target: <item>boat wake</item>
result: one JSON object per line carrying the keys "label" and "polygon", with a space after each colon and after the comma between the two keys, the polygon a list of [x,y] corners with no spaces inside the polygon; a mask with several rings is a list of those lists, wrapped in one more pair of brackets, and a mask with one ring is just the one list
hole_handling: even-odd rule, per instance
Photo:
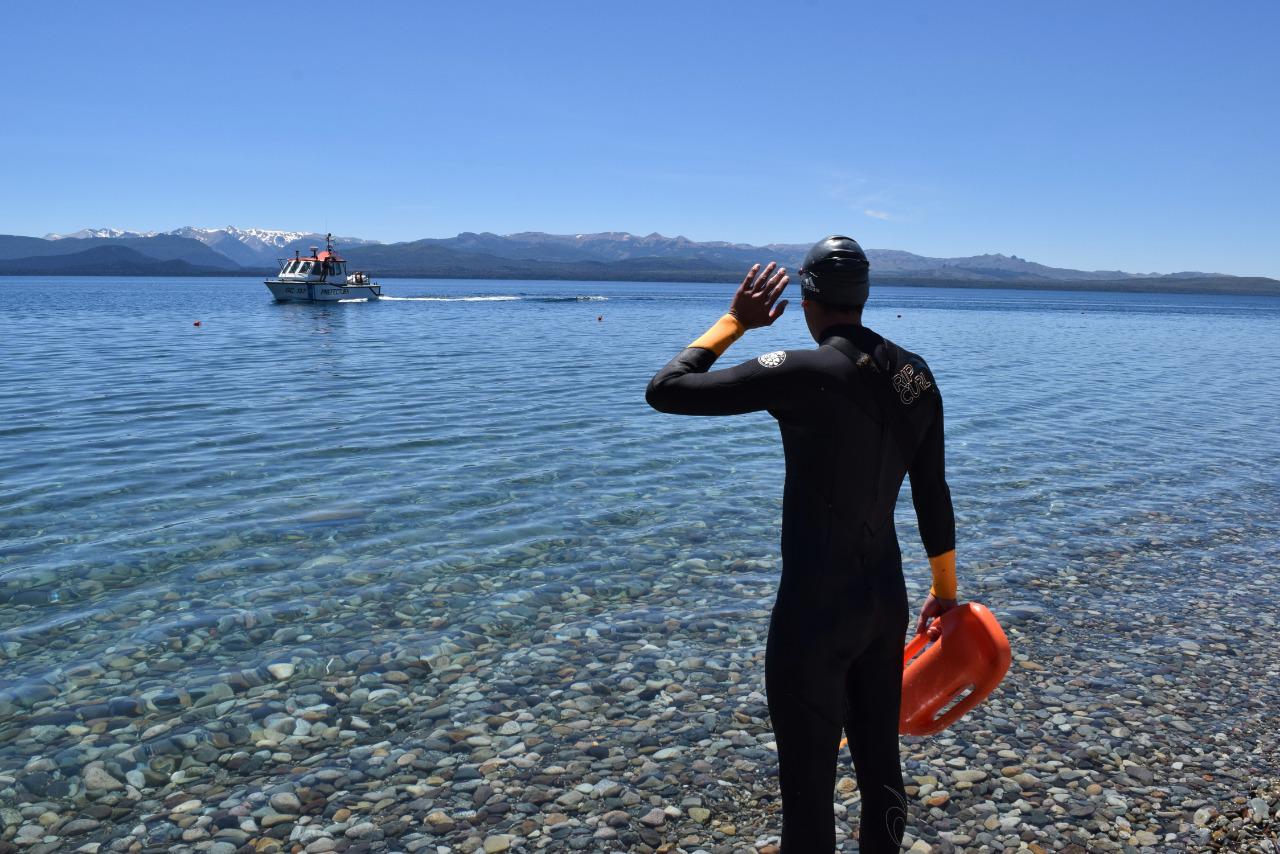
{"label": "boat wake", "polygon": [[380,298],[384,301],[419,301],[442,302],[454,302],[458,301],[469,302],[498,301],[515,301],[523,298],[519,296],[509,295],[485,296],[443,297],[401,297],[384,295]]}
{"label": "boat wake", "polygon": [[607,301],[608,297],[597,295],[563,296],[542,296],[496,295],[445,297],[423,296],[408,296],[404,297],[382,295],[381,301],[417,301],[440,302],[494,302],[517,301],[546,302],[588,302]]}

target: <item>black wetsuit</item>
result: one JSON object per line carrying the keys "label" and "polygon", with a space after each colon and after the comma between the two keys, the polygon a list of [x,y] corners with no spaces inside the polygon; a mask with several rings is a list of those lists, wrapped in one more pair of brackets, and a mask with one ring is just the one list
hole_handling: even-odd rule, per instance
{"label": "black wetsuit", "polygon": [[784,854],[829,854],[834,850],[833,791],[841,729],[847,733],[862,801],[860,844],[863,853],[898,850],[906,819],[898,740],[903,645],[908,608],[893,514],[903,477],[910,472],[913,498],[926,551],[932,557],[954,549],[954,517],[944,471],[942,406],[937,387],[924,361],[862,326],[839,326],[826,331],[818,349],[770,353],[728,369],[707,372],[717,356],[706,348],[688,347],[654,376],[646,393],[649,404],[663,412],[694,415],[725,415],[767,410],[779,421],[786,461],[781,547],[783,567],[766,648],[766,688],[779,755]]}

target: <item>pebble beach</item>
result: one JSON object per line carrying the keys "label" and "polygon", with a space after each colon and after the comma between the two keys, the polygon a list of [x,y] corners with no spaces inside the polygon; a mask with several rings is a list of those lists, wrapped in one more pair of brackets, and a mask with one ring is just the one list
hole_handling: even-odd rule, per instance
{"label": "pebble beach", "polygon": [[[562,851],[768,852],[777,850],[776,758],[762,689],[765,610],[738,618],[619,620],[609,631],[577,630],[564,622],[565,611],[656,595],[673,613],[695,605],[673,591],[653,593],[642,579],[631,587],[545,582],[510,604],[510,622],[474,625],[445,647],[415,650],[398,644],[351,648],[345,655],[269,665],[200,684],[127,694],[142,673],[159,683],[182,662],[183,651],[233,642],[259,626],[195,633],[167,656],[126,648],[71,672],[56,702],[32,694],[6,700],[0,741],[32,759],[0,772],[1,851],[241,852],[258,851]],[[1102,614],[1073,589],[1106,585],[1119,602],[1180,597],[1158,574],[1160,549],[1080,557],[1077,577],[1037,588],[1058,608],[1009,610],[1002,615],[1017,658],[998,694],[954,728],[932,738],[903,737],[912,851],[1272,851],[1280,821],[1275,711],[1280,705],[1275,595],[1254,590],[1182,601],[1182,619],[1130,608]],[[325,628],[401,621],[407,627],[466,591],[466,585],[424,582],[362,603]],[[859,794],[844,756],[833,805],[843,850],[855,851]],[[718,559],[691,557],[675,566],[694,578],[731,570]],[[1177,636],[1207,614],[1218,634],[1212,643]],[[1116,658],[1098,639],[1118,633],[1130,655]],[[155,603],[157,611],[190,606],[177,594]]]}
{"label": "pebble beach", "polygon": [[[544,387],[483,432],[496,446],[441,464],[440,443],[463,455],[477,438],[451,407],[400,414],[400,399],[464,392],[430,363],[374,387],[304,388],[296,397],[205,405],[193,420],[248,425],[249,413],[320,415],[323,400],[338,425],[361,426],[360,412],[402,436],[377,452],[327,455],[259,435],[159,421],[157,443],[179,433],[205,455],[197,475],[180,466],[145,480],[116,436],[75,462],[109,476],[98,493],[78,484],[88,469],[42,472],[2,455],[0,546],[0,852],[654,852],[761,854],[778,851],[777,761],[764,693],[764,645],[776,577],[781,461],[772,424],[762,416],[729,441],[712,425],[650,414],[637,399],[657,354],[713,313],[702,295],[672,305],[627,304],[612,291],[590,303],[515,301],[454,308],[458,340],[512,312],[527,324],[591,315],[559,353],[612,390],[574,409],[574,392]],[[991,367],[984,348],[916,344],[934,363],[986,368],[987,397],[938,370],[948,405],[948,452],[960,520],[960,596],[986,603],[1001,620],[1015,653],[1011,672],[989,700],[941,735],[902,738],[910,851],[1280,852],[1280,596],[1273,578],[1280,553],[1280,466],[1274,441],[1274,406],[1192,428],[1225,401],[1196,399],[1197,375],[1155,387],[1123,413],[1101,406],[1131,381],[1105,372],[1114,348],[1091,363],[1023,317],[990,308],[944,312],[904,294],[889,308],[915,315],[904,342],[945,321],[957,334],[998,320],[1036,364],[1062,364],[1111,378],[1063,391],[1025,383],[1019,366]],[[419,321],[403,312],[378,326],[353,316],[275,315],[317,349],[391,339]],[[1199,318],[1044,307],[1110,345],[1153,324],[1198,324]],[[860,795],[843,750],[832,802],[840,852],[856,852]],[[98,428],[102,406],[136,421],[145,403],[87,393],[58,412],[67,435]],[[928,579],[905,488],[898,519],[913,607],[921,603]],[[638,332],[612,360],[591,340],[600,308]],[[1264,361],[1280,358],[1244,310],[1217,320]],[[18,414],[54,424],[35,385],[7,401]],[[990,421],[986,409],[1018,414],[1018,430]],[[518,355],[546,354],[546,337],[531,336]],[[472,375],[496,383],[495,398],[513,395],[478,362]],[[758,345],[800,346],[792,329]],[[490,400],[474,400],[467,411],[491,419]],[[433,353],[459,353],[453,339],[433,342]],[[556,401],[551,423],[525,423]],[[320,486],[304,471],[323,464],[328,474]],[[257,468],[263,447],[284,462]],[[219,312],[209,309],[203,329],[219,330]],[[56,515],[76,506],[78,528]]]}

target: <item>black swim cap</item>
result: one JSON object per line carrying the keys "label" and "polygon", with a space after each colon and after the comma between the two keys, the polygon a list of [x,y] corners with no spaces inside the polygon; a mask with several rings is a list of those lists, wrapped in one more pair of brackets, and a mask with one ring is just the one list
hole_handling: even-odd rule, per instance
{"label": "black swim cap", "polygon": [[864,251],[856,241],[846,236],[829,236],[814,245],[807,255],[799,272],[802,293],[804,297],[837,307],[862,307],[869,296],[869,262]]}

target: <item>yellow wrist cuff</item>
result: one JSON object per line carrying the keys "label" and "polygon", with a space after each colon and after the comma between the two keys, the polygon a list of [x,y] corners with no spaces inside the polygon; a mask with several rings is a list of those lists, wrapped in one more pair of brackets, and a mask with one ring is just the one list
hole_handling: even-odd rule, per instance
{"label": "yellow wrist cuff", "polygon": [[932,594],[939,599],[955,599],[957,595],[957,586],[955,556],[956,551],[952,550],[938,556],[929,558],[930,565],[933,577]]}
{"label": "yellow wrist cuff", "polygon": [[715,353],[717,357],[723,354],[729,346],[745,334],[746,329],[738,319],[731,314],[725,314],[711,327],[688,346],[708,349]]}

